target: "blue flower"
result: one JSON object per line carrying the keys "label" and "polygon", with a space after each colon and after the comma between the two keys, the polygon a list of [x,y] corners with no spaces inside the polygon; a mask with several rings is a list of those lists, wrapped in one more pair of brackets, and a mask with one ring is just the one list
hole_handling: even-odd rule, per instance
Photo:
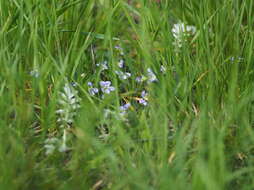
{"label": "blue flower", "polygon": [[87,85],[90,87],[94,86],[93,85],[93,83],[91,82],[87,82]]}
{"label": "blue flower", "polygon": [[148,104],[147,99],[148,101],[148,94],[144,89],[141,93],[141,97],[143,98],[138,99],[138,102],[144,106],[147,106]]}
{"label": "blue flower", "polygon": [[124,111],[128,110],[128,108],[132,105],[129,103],[127,103],[122,106],[120,106],[120,111]]}
{"label": "blue flower", "polygon": [[121,106],[120,106],[119,110],[120,108],[120,114],[121,116],[125,116],[126,113],[129,108],[130,108],[131,104],[129,103],[127,103],[125,104]]}
{"label": "blue flower", "polygon": [[99,92],[98,88],[94,88],[93,85],[93,83],[92,82],[88,82],[87,85],[91,88],[88,89],[89,93],[89,94],[93,96]]}
{"label": "blue flower", "polygon": [[94,96],[96,94],[99,92],[98,88],[89,88],[88,90],[90,95]]}
{"label": "blue flower", "polygon": [[144,89],[141,93],[141,97],[145,99],[147,99],[148,94]]}
{"label": "blue flower", "polygon": [[140,76],[136,77],[135,81],[136,79],[136,82],[140,83],[144,81],[144,77],[143,76]]}
{"label": "blue flower", "polygon": [[137,101],[144,106],[147,106],[148,103],[145,99],[141,98]]}
{"label": "blue flower", "polygon": [[101,90],[103,93],[110,94],[110,92],[115,90],[115,89],[112,85],[111,87],[111,82],[109,81],[100,81]]}

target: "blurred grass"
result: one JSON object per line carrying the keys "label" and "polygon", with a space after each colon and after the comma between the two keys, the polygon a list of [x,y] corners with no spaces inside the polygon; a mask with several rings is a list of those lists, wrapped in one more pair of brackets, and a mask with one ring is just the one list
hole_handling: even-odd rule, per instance
{"label": "blurred grass", "polygon": [[[0,1],[0,127],[0,189],[147,189],[254,189],[253,144],[254,139],[253,126],[253,102],[254,98],[253,79],[253,0],[246,0],[215,1],[209,0],[200,1],[190,0],[173,1],[165,0],[159,3],[154,1],[94,0],[81,1],[73,0],[55,1],[21,0]],[[86,90],[86,83],[90,80],[99,81],[100,75],[95,73],[95,60],[108,60],[111,67],[109,77],[115,86],[119,83],[114,72],[117,55],[114,49],[114,45],[121,45],[126,53],[124,57],[131,71],[139,74],[151,66],[158,74],[161,63],[167,67],[167,75],[159,77],[159,81],[149,87],[151,97],[147,108],[131,112],[129,125],[114,118],[103,122],[103,110],[109,106],[115,107],[119,105],[120,98],[117,90],[112,97],[101,100],[90,98]],[[58,93],[66,79],[72,82],[77,82],[81,101],[81,109],[73,128],[73,151],[64,153],[56,153],[51,156],[45,156],[43,144],[48,134],[58,130],[55,112],[57,105]],[[170,28],[179,20],[196,26],[198,30],[191,44],[185,44],[181,52],[176,53],[172,44],[173,40]],[[111,136],[105,141],[98,139],[97,126],[107,123]],[[128,85],[127,93],[132,94],[137,87],[133,79]],[[38,78],[31,77],[29,73],[36,69],[40,71]],[[232,57],[236,59],[241,57],[243,61],[229,61]]]}

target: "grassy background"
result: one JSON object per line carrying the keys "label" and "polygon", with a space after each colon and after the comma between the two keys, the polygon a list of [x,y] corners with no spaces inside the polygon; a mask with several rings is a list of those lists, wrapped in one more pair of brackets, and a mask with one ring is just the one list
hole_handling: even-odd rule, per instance
{"label": "grassy background", "polygon": [[[115,0],[43,0],[12,0],[0,2],[0,139],[0,189],[8,190],[25,189],[151,189],[254,189],[254,160],[253,103],[254,97],[253,74],[253,0],[181,0],[177,1],[163,0],[159,2],[146,0],[135,1]],[[56,112],[58,105],[59,92],[67,81],[77,83],[77,90],[79,94],[81,107],[69,132],[71,151],[49,155],[45,155],[44,142],[48,136],[57,136],[60,132]],[[138,91],[145,88],[149,91],[149,106],[143,107],[135,104],[128,114],[128,124],[114,117],[105,120],[103,112],[105,108],[117,109],[123,98],[132,99]],[[197,34],[178,52],[174,51],[171,29],[179,20],[197,28]],[[91,97],[87,91],[87,81],[97,82],[103,80],[111,80],[117,89],[105,99]],[[121,45],[125,53],[124,58],[132,75],[131,79],[125,82],[120,82],[114,72],[120,54],[114,49],[115,45]],[[153,68],[159,81],[148,86],[136,85],[134,76],[142,73],[149,67]],[[105,75],[98,72],[95,64],[106,59],[111,67]],[[103,124],[111,134],[104,140],[99,139],[98,128]],[[160,74],[160,64],[165,66],[167,70],[165,75]],[[34,70],[39,70],[39,77],[31,77],[30,72]]]}

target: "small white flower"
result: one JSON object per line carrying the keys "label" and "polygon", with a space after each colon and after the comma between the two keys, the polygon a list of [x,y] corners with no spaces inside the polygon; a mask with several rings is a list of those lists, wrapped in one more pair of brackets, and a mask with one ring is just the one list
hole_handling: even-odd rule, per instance
{"label": "small white flower", "polygon": [[124,66],[124,60],[122,59],[118,62],[118,66],[119,68],[123,68]]}
{"label": "small white flower", "polygon": [[152,68],[148,68],[147,71],[148,83],[151,83],[157,81],[157,77],[156,76],[151,69]]}
{"label": "small white flower", "polygon": [[106,61],[96,64],[96,66],[101,68],[101,70],[108,70],[108,63],[109,62]]}
{"label": "small white flower", "polygon": [[125,80],[131,77],[131,73],[127,72],[117,71],[114,72],[117,74],[120,79]]}
{"label": "small white flower", "polygon": [[177,48],[181,48],[182,47],[182,43],[183,43],[186,37],[186,36],[193,35],[196,33],[196,27],[194,26],[184,25],[186,24],[179,22],[181,23],[174,24],[172,30],[173,38],[174,36],[175,40],[174,44]]}

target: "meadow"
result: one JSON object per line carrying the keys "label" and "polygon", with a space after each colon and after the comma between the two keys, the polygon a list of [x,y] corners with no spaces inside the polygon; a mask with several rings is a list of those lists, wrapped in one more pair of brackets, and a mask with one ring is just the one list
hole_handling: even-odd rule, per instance
{"label": "meadow", "polygon": [[183,189],[204,190],[236,189],[247,190],[254,189],[254,56],[254,5],[252,0],[60,0],[1,0],[0,5],[0,169],[0,190],[100,190],[104,189],[145,190]]}

